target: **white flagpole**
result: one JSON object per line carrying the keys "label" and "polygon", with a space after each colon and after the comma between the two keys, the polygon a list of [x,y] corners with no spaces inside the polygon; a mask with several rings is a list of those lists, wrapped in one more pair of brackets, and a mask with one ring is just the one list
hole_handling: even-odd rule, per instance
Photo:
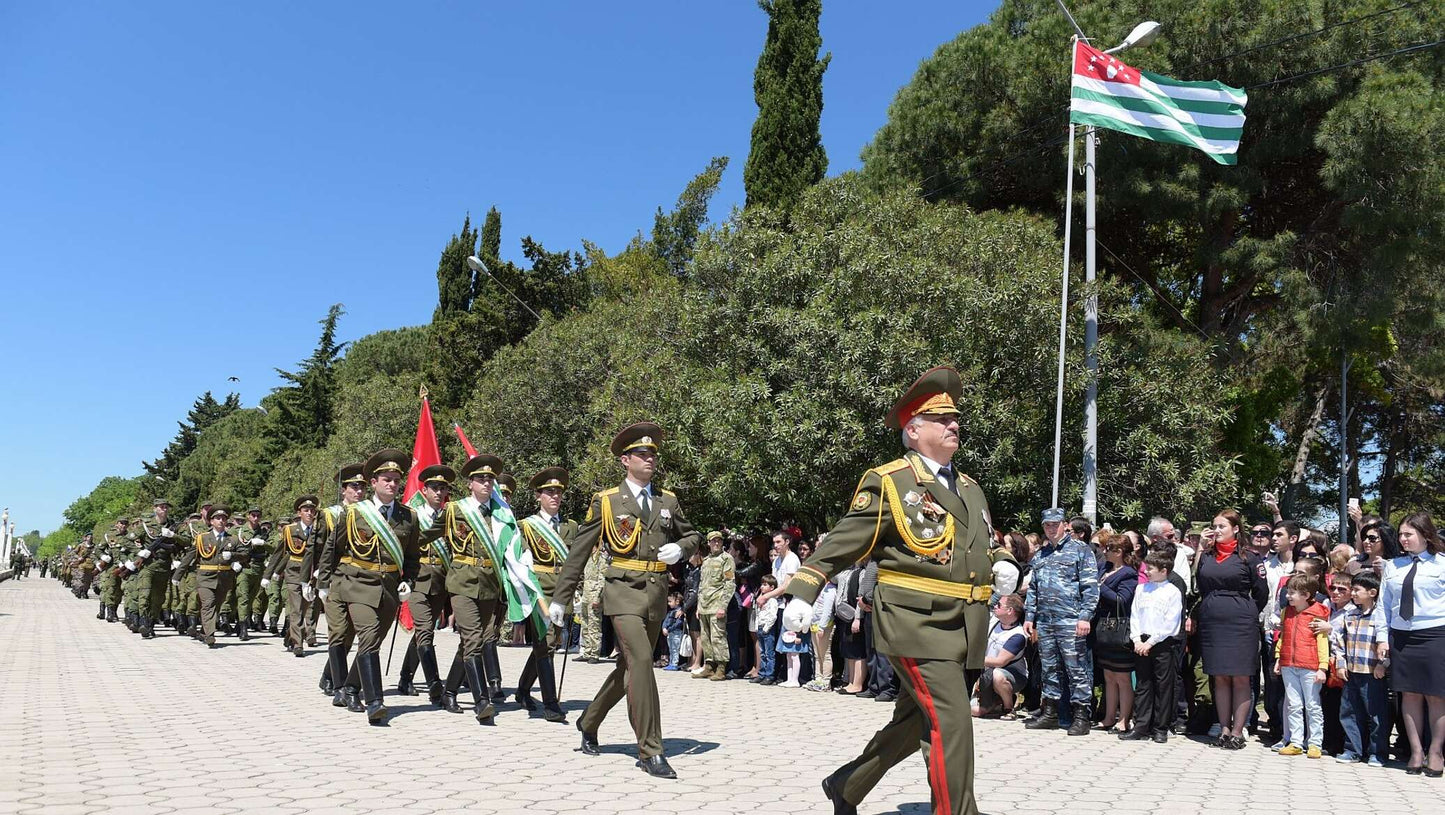
{"label": "white flagpole", "polygon": [[[1066,187],[1063,250],[1063,263],[1060,314],[1055,433],[1051,507],[1060,507],[1060,486],[1059,482],[1065,377],[1065,354],[1070,265],[1072,209],[1072,195],[1075,154],[1075,124],[1069,122],[1069,135],[1068,160],[1066,172]],[[1072,69],[1074,47],[1070,47],[1070,73]]]}

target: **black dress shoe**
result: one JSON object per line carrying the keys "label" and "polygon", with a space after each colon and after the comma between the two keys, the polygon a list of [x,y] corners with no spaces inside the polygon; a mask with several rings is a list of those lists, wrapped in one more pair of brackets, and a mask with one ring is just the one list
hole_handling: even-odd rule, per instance
{"label": "black dress shoe", "polygon": [[1162,730],[1152,734],[1152,740],[1156,743],[1163,744],[1167,743],[1169,735],[1167,730]]}
{"label": "black dress shoe", "polygon": [[1120,733],[1118,736],[1119,740],[1130,741],[1143,740],[1150,737],[1146,731],[1132,729]]}
{"label": "black dress shoe", "polygon": [[655,777],[669,779],[673,779],[677,777],[675,772],[664,756],[659,755],[638,760],[636,764],[648,774]]}
{"label": "black dress shoe", "polygon": [[864,699],[871,699],[876,698],[877,694],[870,689],[866,689],[855,695],[859,698]]}
{"label": "black dress shoe", "polygon": [[538,706],[534,698],[528,693],[518,692],[515,697],[517,702],[521,708],[529,712],[535,711]]}
{"label": "black dress shoe", "polygon": [[585,755],[596,756],[600,755],[599,745],[596,733],[590,733],[583,728],[580,718],[575,725],[581,734],[581,744],[580,751]]}
{"label": "black dress shoe", "polygon": [[893,693],[885,692],[875,697],[873,701],[880,702],[891,702],[895,701],[896,697]]}
{"label": "black dress shoe", "polygon": [[847,802],[843,797],[841,788],[834,776],[830,775],[824,778],[821,783],[826,797],[832,802],[834,809],[834,815],[857,815],[857,810],[855,806]]}

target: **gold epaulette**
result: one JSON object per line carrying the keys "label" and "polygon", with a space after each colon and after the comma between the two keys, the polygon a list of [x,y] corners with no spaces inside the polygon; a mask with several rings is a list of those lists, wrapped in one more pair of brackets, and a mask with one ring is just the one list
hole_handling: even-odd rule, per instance
{"label": "gold epaulette", "polygon": [[909,462],[906,458],[899,458],[887,464],[873,468],[869,472],[873,472],[881,476],[886,476],[903,469],[909,468],[911,466]]}
{"label": "gold epaulette", "polygon": [[664,489],[659,489],[662,494],[676,498],[676,494],[670,490]]}
{"label": "gold epaulette", "polygon": [[620,492],[620,487],[614,487],[598,492],[595,497],[609,496]]}

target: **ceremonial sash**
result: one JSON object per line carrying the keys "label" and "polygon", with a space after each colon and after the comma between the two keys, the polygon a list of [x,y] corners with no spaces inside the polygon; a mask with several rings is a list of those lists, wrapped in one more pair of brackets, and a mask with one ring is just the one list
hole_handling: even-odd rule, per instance
{"label": "ceremonial sash", "polygon": [[508,620],[513,623],[527,621],[531,623],[539,634],[544,634],[546,625],[538,608],[542,592],[534,574],[522,559],[522,542],[515,517],[500,493],[494,488],[490,503],[492,517],[499,523],[499,537],[492,537],[490,526],[482,516],[479,503],[471,496],[458,503],[464,516],[479,536],[489,553],[494,564],[500,564],[507,579],[500,580],[508,605]]}
{"label": "ceremonial sash", "polygon": [[533,515],[522,521],[537,535],[543,538],[551,547],[554,553],[554,558],[560,562],[567,559],[569,552],[565,544],[549,523],[542,519],[540,515]]}
{"label": "ceremonial sash", "polygon": [[386,548],[394,563],[399,566],[404,566],[405,560],[403,548],[394,531],[383,517],[376,506],[369,501],[363,501],[352,505]]}
{"label": "ceremonial sash", "polygon": [[[431,546],[443,563],[445,567],[450,568],[452,562],[450,549],[443,536],[431,541]],[[435,524],[434,516],[430,514],[430,508],[423,502],[422,506],[414,508],[420,529],[424,531],[430,530]]]}

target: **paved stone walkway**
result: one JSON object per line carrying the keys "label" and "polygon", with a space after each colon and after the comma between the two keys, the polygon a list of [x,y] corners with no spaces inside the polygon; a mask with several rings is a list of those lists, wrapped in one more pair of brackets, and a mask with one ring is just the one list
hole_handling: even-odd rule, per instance
{"label": "paved stone walkway", "polygon": [[[51,579],[0,583],[0,720],[0,813],[39,815],[162,813],[362,813],[503,815],[507,813],[675,813],[783,815],[832,812],[818,787],[819,778],[852,756],[889,716],[891,705],[795,690],[691,681],[685,673],[659,673],[666,750],[680,780],[654,780],[633,766],[634,747],[623,707],[614,710],[600,732],[605,755],[591,759],[578,753],[575,726],[549,724],[508,703],[492,729],[430,707],[424,697],[389,696],[390,727],[369,728],[360,715],[333,708],[316,687],[324,650],[296,660],[269,635],[211,651],[169,630],[150,642],[94,619],[96,603],[78,601]],[[1105,734],[1079,738],[1025,731],[1016,723],[989,721],[976,726],[978,801],[986,813],[1227,812],[1438,813],[1445,784],[1400,772],[1275,756],[1257,744],[1241,752],[1216,751],[1194,741],[1123,743]],[[923,759],[915,757],[891,772],[859,811],[866,813],[926,813],[928,800]],[[572,720],[597,688],[610,666],[569,664],[563,694]],[[521,668],[523,649],[503,648],[502,665],[510,687]],[[438,651],[450,655],[456,646],[454,634],[441,632]]]}

